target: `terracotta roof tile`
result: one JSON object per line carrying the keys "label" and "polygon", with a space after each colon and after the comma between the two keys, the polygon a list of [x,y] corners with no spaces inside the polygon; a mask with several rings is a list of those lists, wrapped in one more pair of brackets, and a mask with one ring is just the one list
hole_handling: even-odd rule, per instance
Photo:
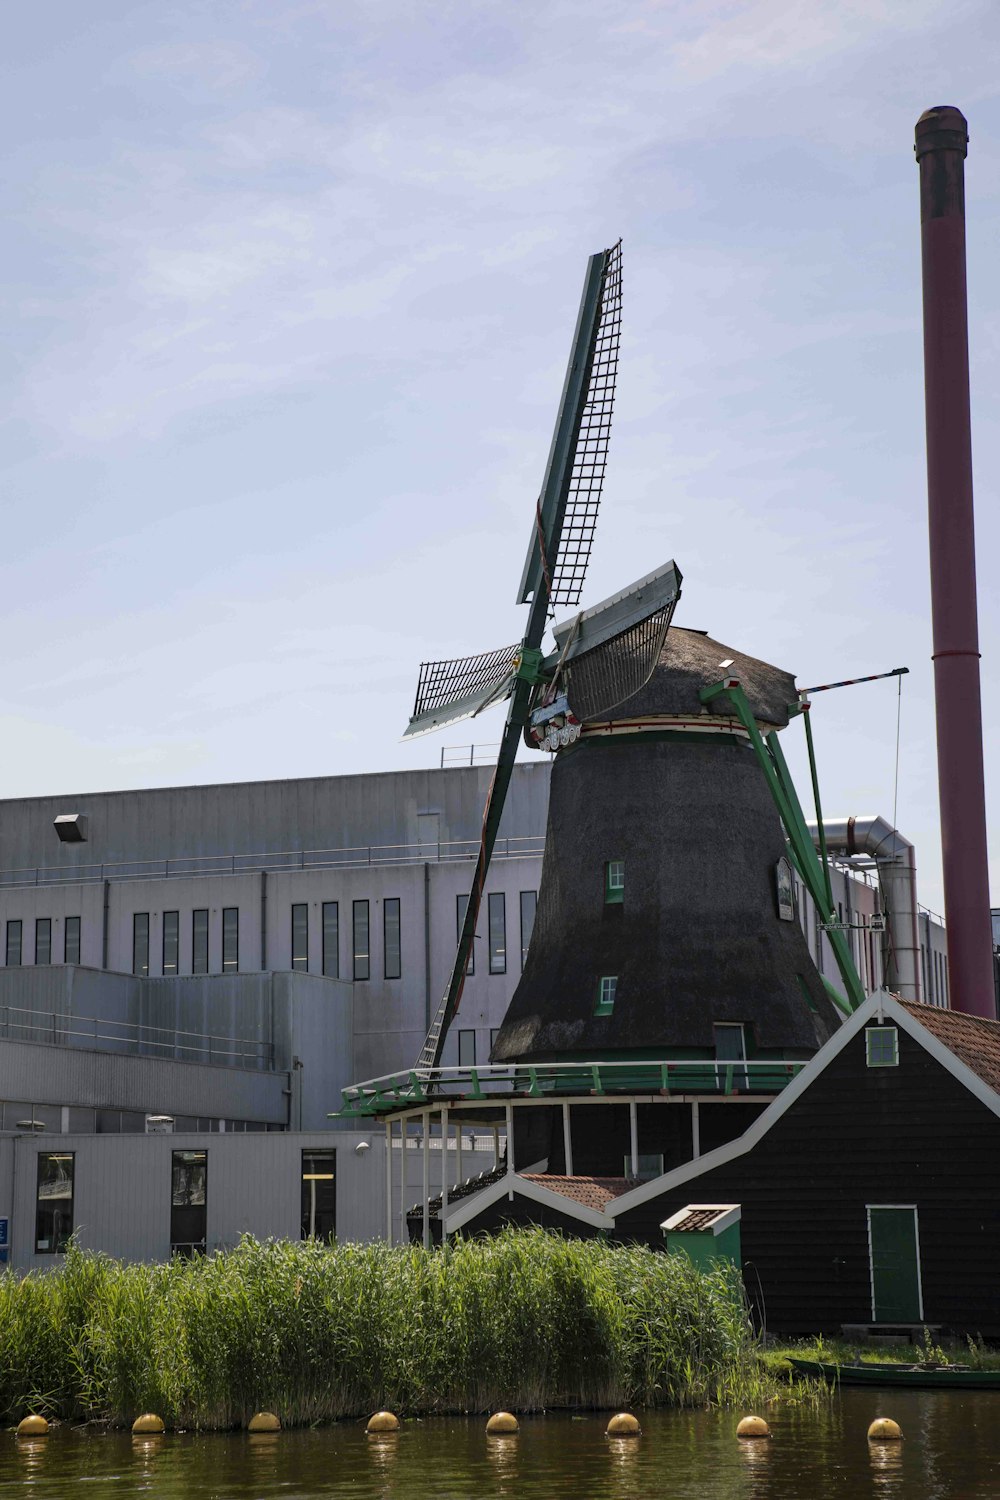
{"label": "terracotta roof tile", "polygon": [[562,1195],[598,1212],[602,1212],[610,1202],[636,1185],[624,1177],[566,1176],[524,1173],[518,1175],[548,1190]]}
{"label": "terracotta roof tile", "polygon": [[987,1084],[1000,1094],[1000,1022],[972,1016],[926,1004],[900,1000],[906,1010]]}

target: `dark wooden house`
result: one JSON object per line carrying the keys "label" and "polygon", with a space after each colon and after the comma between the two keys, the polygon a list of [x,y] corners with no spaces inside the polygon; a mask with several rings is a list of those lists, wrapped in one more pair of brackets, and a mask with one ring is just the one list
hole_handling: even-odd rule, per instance
{"label": "dark wooden house", "polygon": [[961,1332],[1000,1337],[1000,1024],[883,995],[864,1003],[742,1135],[650,1181],[637,1184],[624,1178],[508,1173],[445,1210],[445,1233],[487,1233],[506,1223],[537,1223],[575,1235],[605,1234],[616,1240],[664,1245],[662,1225],[687,1203],[740,1205],[744,1282],[761,1319],[772,1332],[837,1332],[845,1325],[903,1326],[930,1323]]}

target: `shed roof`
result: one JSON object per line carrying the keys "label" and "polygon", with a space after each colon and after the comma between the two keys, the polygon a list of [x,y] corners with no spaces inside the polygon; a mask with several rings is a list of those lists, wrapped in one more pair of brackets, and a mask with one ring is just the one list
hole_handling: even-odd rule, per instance
{"label": "shed roof", "polygon": [[598,1212],[602,1212],[609,1203],[636,1185],[626,1177],[604,1177],[577,1175],[572,1176],[524,1173],[519,1175],[528,1181],[536,1183],[549,1191],[558,1193]]}
{"label": "shed roof", "polygon": [[986,1084],[1000,1095],[1000,1022],[941,1008],[927,1004],[900,1000],[900,1004]]}

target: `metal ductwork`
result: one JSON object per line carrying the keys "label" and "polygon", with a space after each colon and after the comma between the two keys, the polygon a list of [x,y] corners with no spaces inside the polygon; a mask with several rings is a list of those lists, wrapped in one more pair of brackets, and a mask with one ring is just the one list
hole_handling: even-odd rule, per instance
{"label": "metal ductwork", "polygon": [[[921,1001],[921,969],[914,845],[879,816],[859,816],[843,819],[824,819],[823,828],[828,854],[848,857],[866,856],[876,863],[887,922],[887,939],[884,970],[886,986],[905,1000]],[[819,846],[818,824],[810,821],[808,828],[815,844]]]}

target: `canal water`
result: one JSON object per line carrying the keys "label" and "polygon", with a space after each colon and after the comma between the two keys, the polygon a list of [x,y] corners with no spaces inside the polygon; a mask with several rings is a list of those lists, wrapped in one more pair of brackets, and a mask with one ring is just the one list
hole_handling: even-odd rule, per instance
{"label": "canal water", "polygon": [[[407,1421],[396,1437],[369,1439],[361,1423],[259,1436],[174,1434],[146,1440],[100,1429],[59,1427],[45,1440],[16,1440],[12,1432],[0,1433],[0,1495],[58,1500],[153,1495],[159,1500],[304,1500],[308,1497],[350,1497],[354,1500],[560,1500],[820,1500],[832,1497],[925,1500],[993,1500],[1000,1495],[1000,1396],[989,1393],[948,1394],[847,1391],[822,1410],[786,1408],[768,1414],[773,1434],[769,1441],[741,1442],[734,1437],[738,1413],[642,1413],[643,1437],[611,1441],[604,1437],[607,1415],[526,1417],[516,1439],[486,1439],[483,1418]],[[866,1427],[877,1414],[894,1416],[905,1432],[902,1444],[869,1446]]]}

